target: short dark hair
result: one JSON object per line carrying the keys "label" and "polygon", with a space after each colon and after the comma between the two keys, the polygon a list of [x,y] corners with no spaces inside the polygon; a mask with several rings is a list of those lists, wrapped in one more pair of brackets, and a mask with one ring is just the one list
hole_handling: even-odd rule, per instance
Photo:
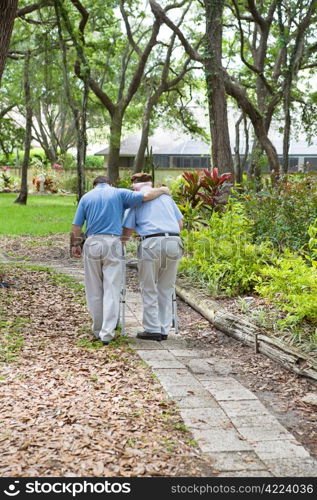
{"label": "short dark hair", "polygon": [[144,172],[140,172],[132,175],[131,180],[133,182],[147,182],[152,181],[152,175],[148,173]]}
{"label": "short dark hair", "polygon": [[98,184],[105,183],[109,184],[109,178],[106,176],[99,176],[95,178],[93,182],[93,187],[94,187]]}

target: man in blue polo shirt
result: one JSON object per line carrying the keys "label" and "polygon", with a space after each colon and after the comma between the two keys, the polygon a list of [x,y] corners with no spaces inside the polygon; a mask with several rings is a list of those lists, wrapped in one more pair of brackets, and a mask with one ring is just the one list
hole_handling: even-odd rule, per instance
{"label": "man in blue polo shirt", "polygon": [[[175,286],[178,262],[182,255],[182,243],[179,234],[182,227],[182,215],[177,206],[170,196],[162,196],[136,208],[131,208],[125,216],[123,224],[123,239],[128,239],[134,230],[142,237],[138,250],[138,267],[139,279],[143,303],[143,323],[144,331],[137,334],[137,338],[152,340],[166,340],[172,323],[172,297]],[[133,186],[136,190],[142,193],[150,193],[152,189],[151,174],[140,173],[132,176]]]}
{"label": "man in blue polo shirt", "polygon": [[100,339],[106,346],[114,337],[114,331],[117,324],[119,313],[119,305],[122,265],[122,244],[120,238],[122,231],[122,220],[124,212],[127,208],[134,208],[163,194],[169,194],[169,190],[164,187],[158,188],[148,193],[137,193],[127,189],[120,189],[110,186],[107,176],[100,176],[95,179],[93,184],[94,188],[83,196],[78,205],[71,230],[71,255],[77,258],[81,257],[80,235],[82,226],[86,222],[85,233],[87,237],[84,247],[85,286],[87,305],[93,320],[92,330],[95,337]]}

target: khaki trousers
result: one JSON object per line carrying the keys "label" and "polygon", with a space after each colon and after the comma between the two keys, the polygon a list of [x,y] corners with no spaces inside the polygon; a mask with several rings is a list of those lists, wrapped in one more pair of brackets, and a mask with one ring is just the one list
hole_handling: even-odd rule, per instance
{"label": "khaki trousers", "polygon": [[86,240],[84,247],[85,286],[87,306],[93,320],[92,329],[94,336],[104,341],[109,341],[114,338],[114,333],[119,317],[119,305],[123,263],[122,256],[122,246],[120,237],[113,235],[100,235],[89,236]]}
{"label": "khaki trousers", "polygon": [[180,237],[170,236],[165,237],[159,237],[147,238],[142,241],[138,248],[138,256],[139,260],[138,265],[139,279],[143,304],[143,326],[145,331],[153,333],[159,333],[167,335],[170,329],[172,321],[172,298],[175,286],[178,263],[182,255],[182,243]]}

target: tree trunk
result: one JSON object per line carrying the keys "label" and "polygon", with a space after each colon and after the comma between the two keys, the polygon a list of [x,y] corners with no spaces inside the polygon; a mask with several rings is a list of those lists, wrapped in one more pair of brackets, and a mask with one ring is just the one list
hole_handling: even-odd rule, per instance
{"label": "tree trunk", "polygon": [[84,86],[82,98],[82,104],[80,109],[72,95],[67,64],[67,48],[63,36],[60,15],[60,3],[56,2],[55,5],[55,10],[62,57],[62,66],[64,86],[67,101],[72,113],[76,132],[77,160],[76,164],[77,172],[77,201],[79,202],[85,191],[85,166],[87,143],[87,135],[86,131],[87,123],[87,113],[89,89],[89,71],[86,67],[84,75],[81,78],[83,82]]}
{"label": "tree trunk", "polygon": [[122,129],[123,114],[118,106],[111,118],[110,132],[109,143],[109,152],[107,168],[107,174],[109,178],[110,183],[112,184],[116,183],[119,177],[120,150]]}
{"label": "tree trunk", "polygon": [[5,62],[10,43],[15,18],[17,10],[18,0],[1,0],[0,5],[0,83],[2,76],[5,65]]}
{"label": "tree trunk", "polygon": [[206,44],[207,56],[205,60],[205,71],[207,87],[210,127],[212,146],[212,166],[218,168],[221,173],[228,172],[234,174],[234,169],[229,134],[226,95],[222,70],[222,17],[224,4],[223,0],[205,0],[206,24]]}
{"label": "tree trunk", "polygon": [[257,138],[255,138],[253,143],[252,150],[250,156],[250,164],[249,168],[248,175],[249,180],[253,181],[255,189],[257,192],[261,190],[262,184],[261,180],[262,178],[261,159],[263,156],[263,148]]}
{"label": "tree trunk", "polygon": [[47,135],[43,124],[41,108],[41,104],[39,101],[37,104],[37,110],[35,107],[33,110],[34,117],[36,120],[39,131],[36,127],[34,122],[33,125],[33,129],[36,139],[40,144],[44,151],[46,156],[52,165],[57,162],[57,153],[54,149],[49,143]]}
{"label": "tree trunk", "polygon": [[244,90],[232,80],[228,73],[224,69],[224,77],[226,92],[235,99],[241,109],[249,118],[253,126],[255,134],[261,146],[267,155],[271,173],[273,181],[278,178],[280,169],[279,161],[276,149],[268,137],[264,119],[262,115],[247,97]]}
{"label": "tree trunk", "polygon": [[241,114],[235,125],[235,156],[234,161],[235,179],[237,184],[242,185],[243,178],[242,177],[242,168],[240,154],[240,125],[243,119],[243,114]]}
{"label": "tree trunk", "polygon": [[142,124],[143,122],[141,136],[139,148],[133,164],[133,173],[142,172],[144,168],[145,162],[145,153],[148,145],[148,141],[150,126],[150,119],[152,111],[154,104],[151,99],[149,99],[145,108],[143,115]]}
{"label": "tree trunk", "polygon": [[29,51],[25,57],[24,70],[24,89],[26,112],[25,140],[24,151],[24,157],[22,166],[21,181],[21,186],[20,193],[18,197],[14,202],[17,203],[26,205],[27,201],[28,192],[27,179],[27,174],[30,157],[30,153],[32,137],[32,109],[31,94],[29,77],[30,55]]}
{"label": "tree trunk", "polygon": [[78,193],[77,197],[78,203],[85,192],[85,167],[87,144],[87,135],[86,131],[87,123],[87,109],[88,103],[89,87],[88,82],[84,80],[84,89],[82,101],[82,105],[81,109],[79,113],[79,121],[77,131],[77,164],[78,186]]}
{"label": "tree trunk", "polygon": [[283,144],[283,171],[285,174],[288,172],[289,160],[290,135],[291,127],[291,114],[290,110],[291,104],[291,90],[292,82],[291,75],[287,75],[287,80],[284,92],[284,100],[283,105],[284,113],[284,117],[285,123],[284,121]]}

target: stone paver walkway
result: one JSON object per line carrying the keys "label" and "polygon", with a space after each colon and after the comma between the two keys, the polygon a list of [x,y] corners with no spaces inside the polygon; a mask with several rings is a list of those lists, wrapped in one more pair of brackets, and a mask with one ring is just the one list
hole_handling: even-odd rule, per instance
{"label": "stone paver walkway", "polygon": [[[184,422],[193,435],[203,453],[209,455],[215,469],[219,471],[219,477],[317,477],[317,462],[309,453],[279,422],[266,408],[253,393],[232,377],[226,374],[227,359],[215,358],[211,350],[190,349],[181,334],[175,335],[172,330],[168,341],[160,342],[135,339],[135,333],[141,330],[142,307],[140,294],[127,289],[126,302],[126,331],[131,345],[139,355],[150,367],[170,397],[177,402]],[[83,282],[83,270],[80,265],[52,265],[58,271],[63,272]]]}

